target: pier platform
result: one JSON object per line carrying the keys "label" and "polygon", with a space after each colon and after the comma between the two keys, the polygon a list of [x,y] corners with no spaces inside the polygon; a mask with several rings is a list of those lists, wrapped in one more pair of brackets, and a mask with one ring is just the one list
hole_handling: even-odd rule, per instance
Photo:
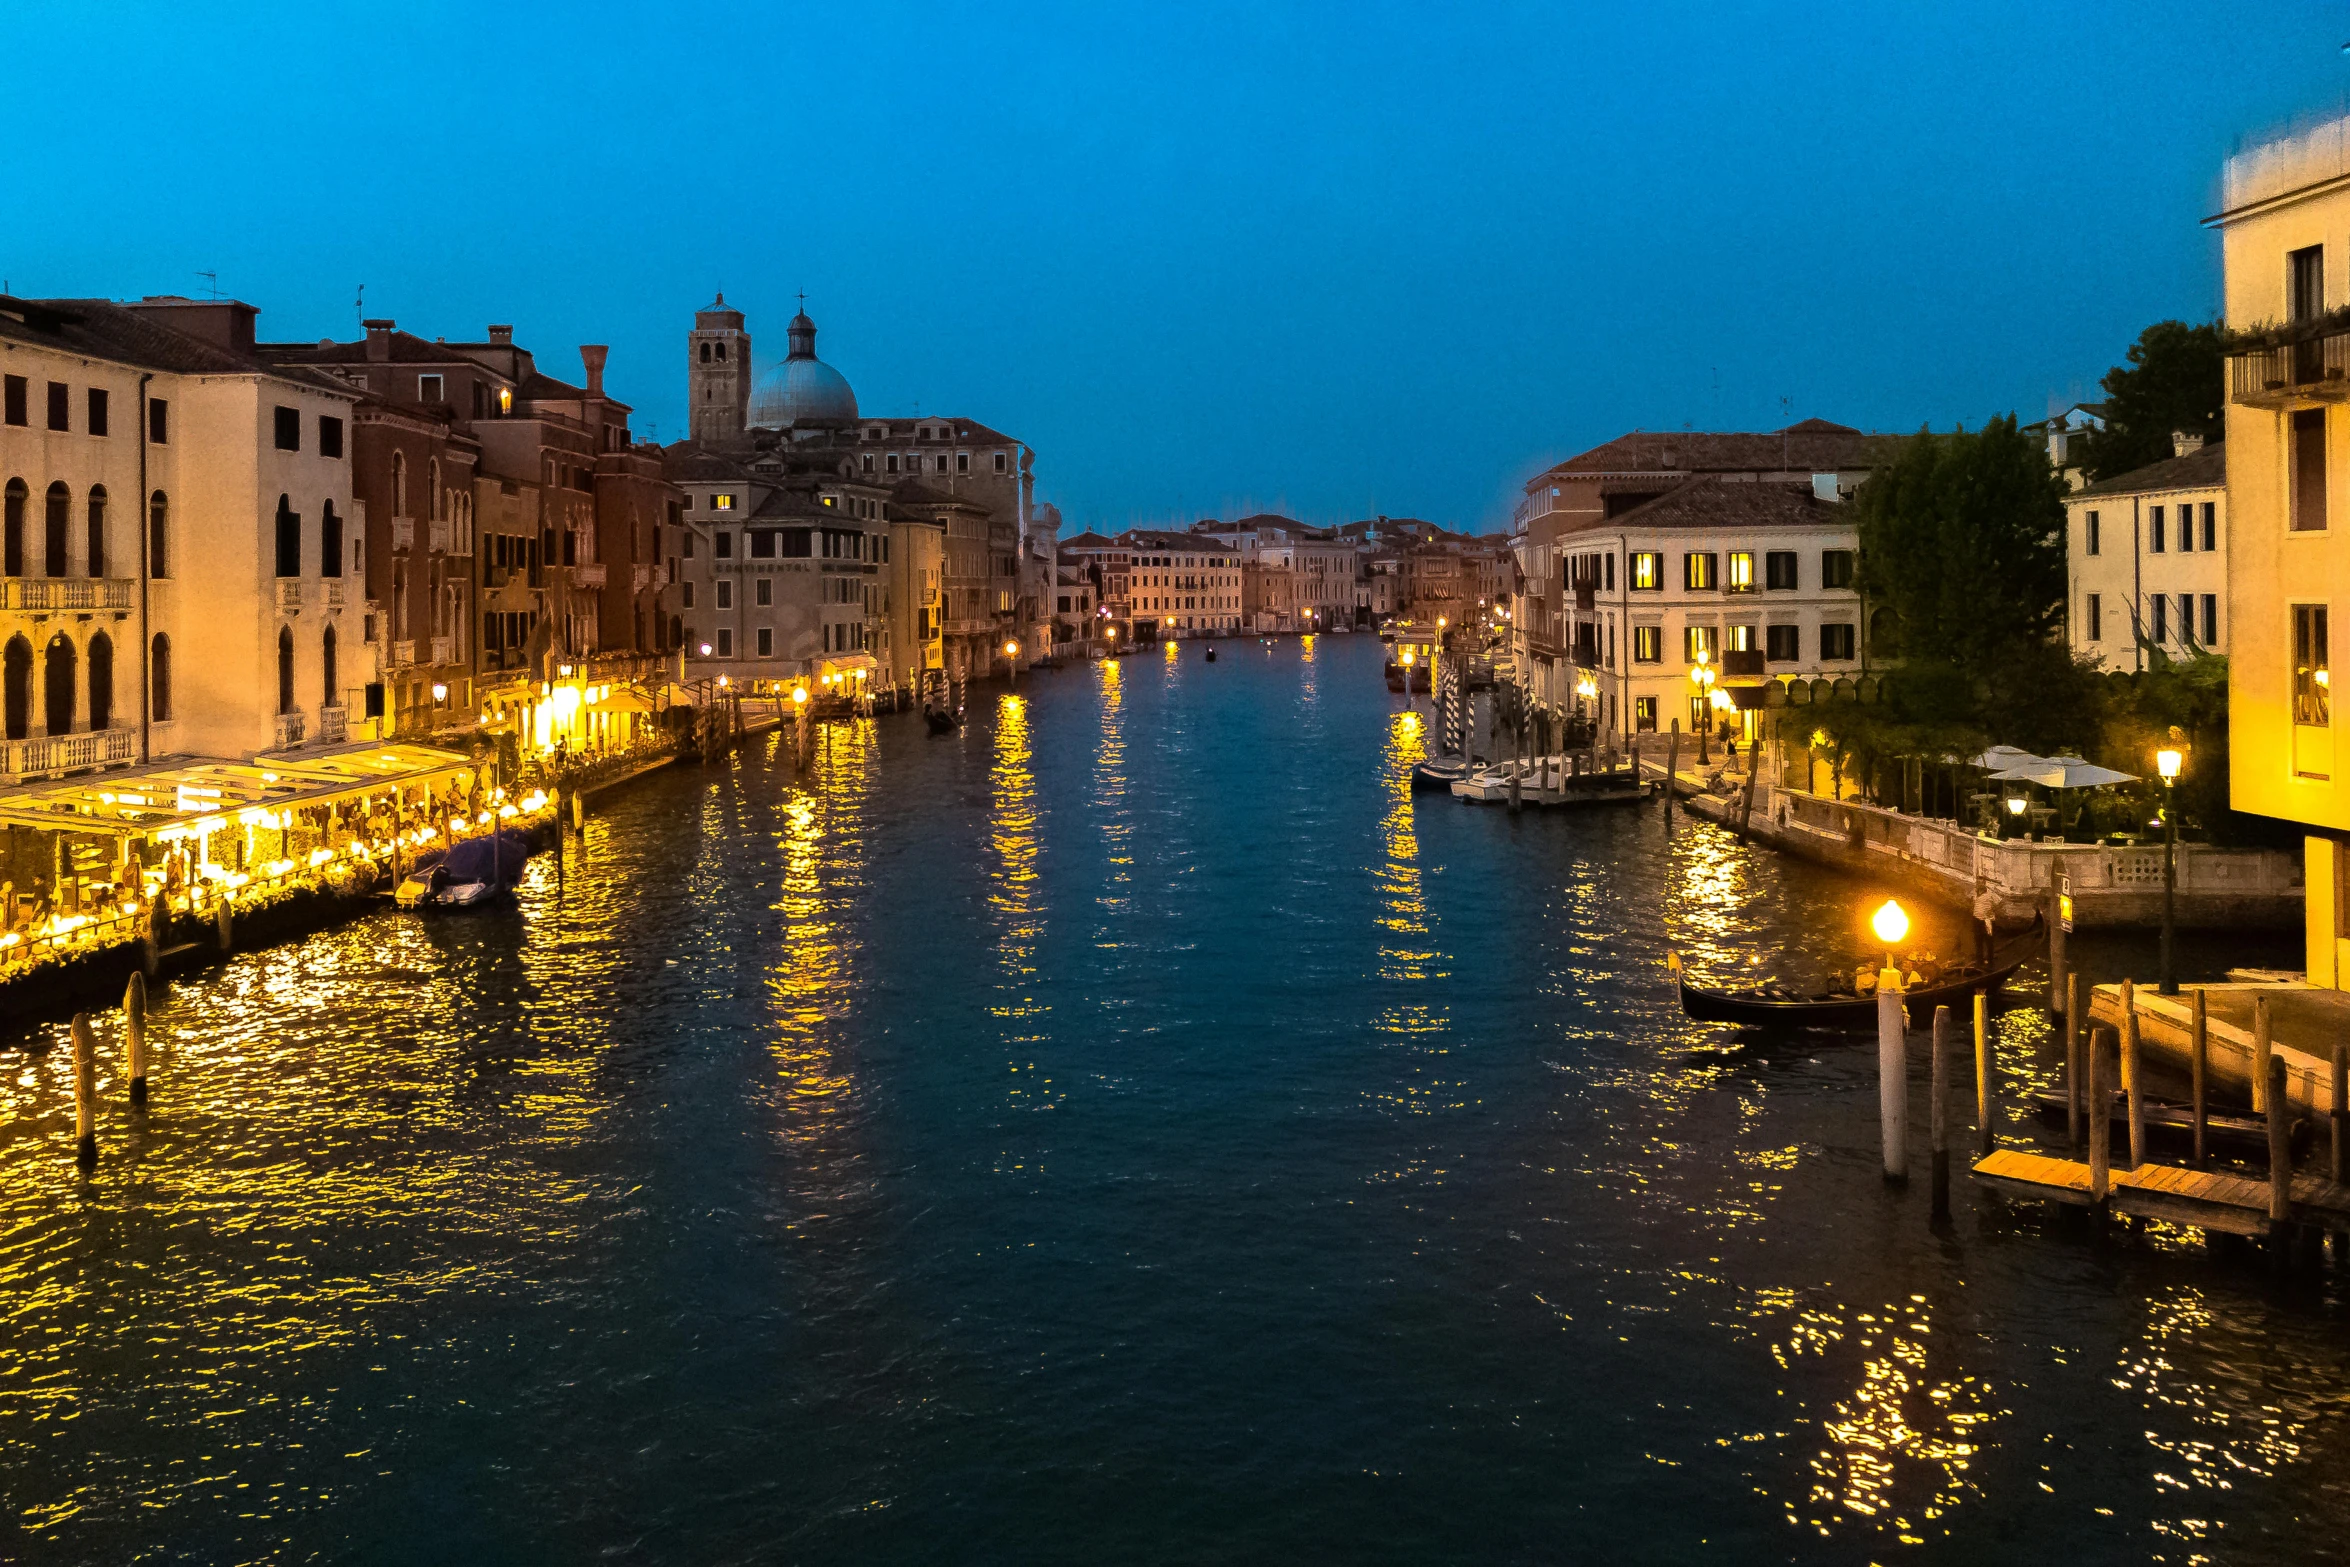
{"label": "pier platform", "polygon": [[[2335,1040],[2350,1038],[2350,994],[2294,982],[2261,982],[2187,987],[2175,996],[2160,996],[2149,983],[2133,986],[2132,1002],[2139,1024],[2141,1047],[2153,1062],[2183,1073],[2190,1068],[2193,991],[2205,994],[2208,1065],[2214,1084],[2232,1089],[2249,1101],[2254,1073],[2254,1010],[2257,997],[2269,998],[2271,1049],[2286,1065],[2289,1102],[2298,1110],[2322,1115],[2335,1109],[2331,1091],[2331,1054]],[[2119,1030],[2125,1022],[2119,983],[2093,986],[2089,1019]]]}

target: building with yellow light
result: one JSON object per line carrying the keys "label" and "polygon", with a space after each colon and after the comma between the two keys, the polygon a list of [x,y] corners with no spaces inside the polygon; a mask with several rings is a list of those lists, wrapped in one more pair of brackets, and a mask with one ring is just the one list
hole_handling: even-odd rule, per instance
{"label": "building with yellow light", "polygon": [[2350,578],[2350,498],[2334,475],[2350,468],[2350,191],[2350,118],[2253,146],[2226,163],[2220,212],[2210,220],[2222,238],[2226,319],[2237,332],[2227,364],[2228,623],[2230,638],[2230,791],[2235,809],[2283,819],[2305,827],[2306,963],[2311,984],[2350,989],[2350,798],[2330,693],[2330,599]]}

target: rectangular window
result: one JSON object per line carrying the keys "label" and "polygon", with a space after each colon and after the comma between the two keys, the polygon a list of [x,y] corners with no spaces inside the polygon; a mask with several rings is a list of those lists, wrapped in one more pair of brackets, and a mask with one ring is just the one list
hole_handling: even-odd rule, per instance
{"label": "rectangular window", "polygon": [[2165,507],[2157,505],[2148,509],[2148,553],[2165,553],[2166,529]]}
{"label": "rectangular window", "polygon": [[772,605],[772,578],[761,577],[755,580],[754,603],[762,608]]}
{"label": "rectangular window", "polygon": [[2313,246],[2288,253],[2288,306],[2292,321],[2305,321],[2322,314],[2324,309],[2323,268],[2323,246]]}
{"label": "rectangular window", "polygon": [[712,500],[713,508],[720,511],[726,511],[734,508],[736,497],[731,493],[720,493],[713,496]]}
{"label": "rectangular window", "polygon": [[2205,502],[2201,507],[2202,536],[2201,549],[2207,553],[2216,549],[2216,502]]}
{"label": "rectangular window", "polygon": [[66,382],[47,382],[47,427],[53,431],[66,431],[70,429],[69,412],[70,388]]}
{"label": "rectangular window", "polygon": [[1735,623],[1725,628],[1725,651],[1747,652],[1754,650],[1754,626]]}
{"label": "rectangular window", "polygon": [[774,558],[776,551],[776,531],[767,529],[750,530],[748,535],[750,557],[763,559]]}
{"label": "rectangular window", "polygon": [[148,438],[151,444],[168,444],[169,430],[168,401],[160,398],[151,398],[148,403]]}
{"label": "rectangular window", "polygon": [[2085,597],[2085,640],[2093,642],[2102,641],[2102,616],[2101,595],[2092,592]]}
{"label": "rectangular window", "polygon": [[681,607],[688,609],[695,608],[695,584],[689,580],[681,583]]}
{"label": "rectangular window", "polygon": [[2100,530],[2100,517],[2097,511],[2091,510],[2085,513],[2085,555],[2096,556],[2100,554],[2101,547]]}
{"label": "rectangular window", "polygon": [[681,536],[681,558],[691,559],[695,557],[695,549],[696,535],[689,530]]}
{"label": "rectangular window", "polygon": [[1630,589],[1634,591],[1661,591],[1662,583],[1661,554],[1654,552],[1639,552],[1631,555],[1628,569]]}
{"label": "rectangular window", "polygon": [[1635,728],[1637,732],[1655,732],[1657,728],[1657,699],[1652,696],[1640,696],[1634,698],[1635,718]]}
{"label": "rectangular window", "polygon": [[719,628],[716,634],[717,656],[724,658],[733,657],[733,634],[731,628]]}
{"label": "rectangular window", "polygon": [[2328,659],[2328,607],[2321,604],[2299,604],[2291,607],[2294,662],[2293,716],[2296,724],[2321,726],[2330,725],[2330,671]]}
{"label": "rectangular window", "polygon": [[109,434],[109,395],[106,389],[92,387],[87,393],[88,433],[94,436],[105,436]]}
{"label": "rectangular window", "polygon": [[1614,557],[1613,552],[1601,557],[1604,576],[1603,591],[1613,592],[1615,587],[1613,567]]}
{"label": "rectangular window", "polygon": [[1750,552],[1738,551],[1728,554],[1725,587],[1728,592],[1752,592],[1756,587],[1754,555]]}
{"label": "rectangular window", "polygon": [[1849,623],[1837,624],[1826,624],[1821,627],[1821,656],[1823,661],[1850,661],[1855,657],[1856,627]]}
{"label": "rectangular window", "polygon": [[886,455],[885,464],[886,472],[892,474],[898,473],[900,468],[900,456],[896,453],[891,453]]}
{"label": "rectangular window", "polygon": [[2216,647],[2218,639],[2218,599],[2216,594],[2203,594],[2200,599],[2201,611],[2201,640],[2206,648]]}
{"label": "rectangular window", "polygon": [[2167,640],[2168,626],[2168,596],[2158,593],[2150,596],[2149,605],[2149,639],[2158,647]]}
{"label": "rectangular window", "polygon": [[970,458],[968,452],[958,452],[956,456],[956,471],[960,474],[967,474],[970,470]]}
{"label": "rectangular window", "polygon": [[432,404],[444,401],[444,378],[438,374],[425,374],[418,377],[418,397],[420,402]]}
{"label": "rectangular window", "polygon": [[1792,663],[1800,661],[1800,626],[1792,624],[1766,626],[1766,660],[1775,663]]}
{"label": "rectangular window", "polygon": [[301,419],[297,409],[280,406],[274,410],[274,443],[277,450],[298,451],[301,445],[300,439]]}
{"label": "rectangular window", "polygon": [[1008,472],[1008,461],[1006,452],[998,451],[993,454],[993,468],[998,473]]}
{"label": "rectangular window", "polygon": [[1700,695],[1693,695],[1688,700],[1689,717],[1688,724],[1690,732],[1696,733],[1707,728],[1709,702],[1707,697]]}
{"label": "rectangular window", "polygon": [[301,519],[299,514],[282,509],[276,514],[275,575],[281,578],[297,578],[302,575],[301,558]]}
{"label": "rectangular window", "polygon": [[732,581],[725,579],[721,579],[715,583],[716,597],[716,607],[722,611],[733,608]]}
{"label": "rectangular window", "polygon": [[1662,659],[1662,631],[1659,625],[1640,625],[1632,627],[1632,657],[1634,663],[1660,663]]}
{"label": "rectangular window", "polygon": [[718,530],[713,535],[713,554],[716,559],[733,559],[734,534],[729,530]]}
{"label": "rectangular window", "polygon": [[1684,636],[1684,662],[1694,664],[1703,659],[1710,662],[1719,655],[1719,633],[1717,627],[1698,625],[1686,625]]}
{"label": "rectangular window", "polygon": [[690,511],[694,509],[696,498],[689,492],[684,497],[678,508],[683,511]]}
{"label": "rectangular window", "polygon": [[1781,591],[1796,590],[1799,585],[1799,555],[1792,551],[1771,551],[1766,556],[1766,585],[1768,589]]}
{"label": "rectangular window", "polygon": [[319,434],[318,449],[321,456],[340,459],[343,455],[344,424],[342,418],[331,416],[321,416],[319,420]]}
{"label": "rectangular window", "polygon": [[4,390],[0,396],[0,413],[4,413],[5,424],[13,426],[24,426],[28,424],[28,381],[24,376],[8,375],[0,383]]}
{"label": "rectangular window", "polygon": [[1713,552],[1686,552],[1684,558],[1684,582],[1686,591],[1710,591],[1718,587],[1718,558]]}
{"label": "rectangular window", "polygon": [[2178,636],[2182,644],[2192,644],[2196,639],[2195,595],[2181,593],[2178,597]]}
{"label": "rectangular window", "polygon": [[1827,550],[1822,553],[1822,584],[1824,588],[1850,590],[1854,581],[1854,552],[1850,550]]}
{"label": "rectangular window", "polygon": [[759,658],[771,657],[773,652],[773,637],[771,628],[762,626],[756,629],[756,651]]}
{"label": "rectangular window", "polygon": [[2295,411],[2291,416],[2292,493],[2289,527],[2291,531],[2323,531],[2327,526],[2326,501],[2326,409],[2317,408]]}

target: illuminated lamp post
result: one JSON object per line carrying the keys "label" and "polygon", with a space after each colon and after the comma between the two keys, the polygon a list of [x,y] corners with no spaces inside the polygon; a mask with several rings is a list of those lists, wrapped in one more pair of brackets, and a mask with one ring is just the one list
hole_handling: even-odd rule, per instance
{"label": "illuminated lamp post", "polygon": [[[1700,697],[1706,699],[1705,705],[1709,710],[1717,676],[1710,662],[1710,655],[1701,649],[1697,656],[1697,661],[1689,676]],[[1713,725],[1710,720],[1698,724],[1700,747],[1699,764],[1701,768],[1710,764],[1709,741]]]}
{"label": "illuminated lamp post", "polygon": [[1003,652],[1008,662],[1010,683],[1016,688],[1019,667],[1017,661],[1019,650],[1019,643],[1014,639],[1008,639],[1003,646]]}
{"label": "illuminated lamp post", "polygon": [[2178,994],[2174,960],[2176,852],[2175,784],[2182,770],[2183,754],[2177,748],[2166,747],[2157,753],[2157,767],[2163,788],[2163,816],[2165,829],[2164,889],[2159,958],[2159,993],[2168,996]]}

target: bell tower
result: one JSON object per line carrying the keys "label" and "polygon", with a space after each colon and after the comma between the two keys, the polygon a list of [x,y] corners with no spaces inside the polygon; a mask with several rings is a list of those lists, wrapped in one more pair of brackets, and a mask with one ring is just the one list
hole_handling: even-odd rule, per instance
{"label": "bell tower", "polygon": [[721,291],[710,306],[697,311],[687,347],[691,438],[707,446],[720,447],[738,444],[745,433],[751,386],[751,343],[742,313],[726,305]]}

